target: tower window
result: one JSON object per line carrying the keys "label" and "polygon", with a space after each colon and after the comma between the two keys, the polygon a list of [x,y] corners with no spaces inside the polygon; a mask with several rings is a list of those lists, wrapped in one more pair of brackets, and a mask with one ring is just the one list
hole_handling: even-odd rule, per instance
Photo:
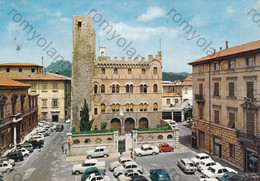
{"label": "tower window", "polygon": [[82,22],[80,21],[78,21],[78,27],[82,27]]}
{"label": "tower window", "polygon": [[10,68],[6,68],[6,72],[10,72]]}
{"label": "tower window", "polygon": [[34,67],[33,69],[32,67],[31,72],[34,73],[35,71]]}
{"label": "tower window", "polygon": [[22,72],[22,68],[19,68],[19,72]]}

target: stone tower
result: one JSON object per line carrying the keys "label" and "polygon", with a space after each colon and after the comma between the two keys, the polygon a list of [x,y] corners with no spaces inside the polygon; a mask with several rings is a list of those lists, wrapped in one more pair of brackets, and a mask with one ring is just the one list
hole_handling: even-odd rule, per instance
{"label": "stone tower", "polygon": [[95,52],[95,31],[93,27],[93,18],[84,16],[73,16],[73,50],[72,73],[72,102],[71,106],[72,112],[72,124],[78,131],[80,127],[80,111],[84,104],[84,100],[85,98],[90,108],[91,107],[92,87],[92,78],[94,70]]}

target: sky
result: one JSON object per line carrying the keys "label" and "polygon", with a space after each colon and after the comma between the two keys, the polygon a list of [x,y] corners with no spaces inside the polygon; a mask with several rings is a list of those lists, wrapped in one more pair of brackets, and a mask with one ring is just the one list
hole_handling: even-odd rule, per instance
{"label": "sky", "polygon": [[[227,40],[230,47],[254,41],[259,40],[260,30],[260,0],[220,0],[216,1],[202,0],[166,0],[162,1],[150,0],[127,0],[123,1],[109,0],[46,0],[42,1],[24,0],[0,0],[0,63],[13,63],[24,62],[42,64],[42,57],[44,66],[48,66],[52,62],[61,59],[72,61],[72,21],[73,15],[93,16],[94,20],[93,24],[96,32],[96,53],[99,46],[107,48],[107,56],[114,57],[126,57],[139,55],[148,59],[148,55],[156,55],[161,49],[163,57],[163,71],[170,72],[192,72],[192,68],[187,63],[208,55],[215,49],[218,51],[221,46],[224,50]],[[106,21],[114,28],[110,32],[101,25],[102,21]],[[26,28],[26,22],[31,26]],[[132,53],[127,52],[132,47]]]}

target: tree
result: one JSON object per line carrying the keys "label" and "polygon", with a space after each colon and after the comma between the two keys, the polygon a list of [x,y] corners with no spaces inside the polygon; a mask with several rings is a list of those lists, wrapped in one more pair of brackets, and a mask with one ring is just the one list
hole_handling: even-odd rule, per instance
{"label": "tree", "polygon": [[101,129],[106,129],[107,125],[107,122],[101,122]]}
{"label": "tree", "polygon": [[86,99],[84,99],[84,105],[81,109],[80,114],[80,131],[87,131],[91,130],[92,125],[94,121],[95,120],[89,120],[89,112],[88,105],[86,101]]}

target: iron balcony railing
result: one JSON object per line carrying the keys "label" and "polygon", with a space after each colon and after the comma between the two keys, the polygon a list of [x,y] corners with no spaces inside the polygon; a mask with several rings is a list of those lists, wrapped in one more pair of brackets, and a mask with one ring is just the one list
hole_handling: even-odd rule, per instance
{"label": "iron balcony railing", "polygon": [[255,143],[259,144],[260,146],[260,137],[258,136],[256,136],[250,133],[246,133],[239,131],[237,131],[237,138],[239,139],[253,141]]}

